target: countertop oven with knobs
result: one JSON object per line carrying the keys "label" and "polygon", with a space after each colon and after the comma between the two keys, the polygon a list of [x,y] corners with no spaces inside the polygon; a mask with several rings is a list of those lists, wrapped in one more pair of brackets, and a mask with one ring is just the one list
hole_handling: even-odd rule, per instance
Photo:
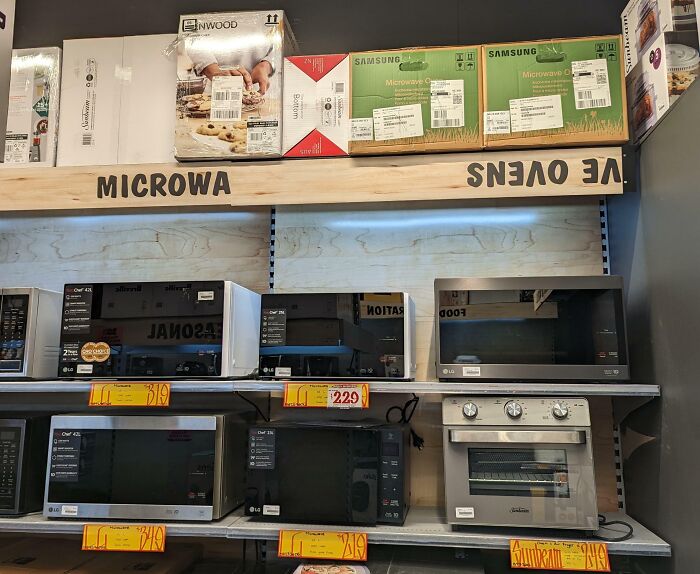
{"label": "countertop oven with knobs", "polygon": [[597,530],[598,524],[589,405],[585,398],[495,397],[450,397],[443,400],[443,417],[446,508],[447,520],[450,525],[513,526],[586,530]]}

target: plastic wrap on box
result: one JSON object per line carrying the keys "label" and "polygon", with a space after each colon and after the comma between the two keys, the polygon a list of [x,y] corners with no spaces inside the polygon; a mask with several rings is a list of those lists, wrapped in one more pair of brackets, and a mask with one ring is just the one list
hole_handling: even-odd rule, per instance
{"label": "plastic wrap on box", "polygon": [[6,167],[37,166],[54,166],[56,162],[56,150],[58,134],[57,126],[59,110],[61,63],[61,49],[56,47],[13,50],[8,113],[5,138],[4,163]]}

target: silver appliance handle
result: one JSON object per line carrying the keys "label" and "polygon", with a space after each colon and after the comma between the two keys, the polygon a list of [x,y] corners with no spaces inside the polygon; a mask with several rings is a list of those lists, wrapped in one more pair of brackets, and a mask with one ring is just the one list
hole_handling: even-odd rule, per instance
{"label": "silver appliance handle", "polygon": [[539,430],[535,431],[521,430],[450,430],[450,442],[459,443],[506,443],[523,444],[527,443],[534,444],[586,444],[586,433],[582,431],[567,430],[545,431]]}

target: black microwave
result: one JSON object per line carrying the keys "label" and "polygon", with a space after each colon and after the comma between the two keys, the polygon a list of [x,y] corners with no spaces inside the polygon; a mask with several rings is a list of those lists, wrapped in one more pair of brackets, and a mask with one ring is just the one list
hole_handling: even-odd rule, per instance
{"label": "black microwave", "polygon": [[29,416],[3,415],[0,419],[0,515],[18,515],[41,510],[42,505],[49,438],[50,417],[38,415]]}
{"label": "black microwave", "polygon": [[409,460],[410,456],[409,429],[407,425],[340,423],[323,425],[295,423],[270,423],[249,428],[245,512],[247,516],[260,517],[269,521],[308,523],[316,524],[371,525],[378,523],[403,524],[410,505]]}
{"label": "black microwave", "polygon": [[622,278],[615,276],[555,277],[475,278],[463,279],[435,279],[436,364],[438,377],[443,380],[624,380],[629,379],[629,368]]}
{"label": "black microwave", "polygon": [[260,329],[260,353],[259,372],[262,377],[279,379],[354,378],[409,380],[415,377],[414,305],[409,295],[401,292],[384,293],[332,293],[262,294]]}
{"label": "black microwave", "polygon": [[229,281],[177,281],[171,282],[96,283],[70,284],[64,287],[59,377],[72,378],[207,378],[248,377],[257,370],[260,295]]}

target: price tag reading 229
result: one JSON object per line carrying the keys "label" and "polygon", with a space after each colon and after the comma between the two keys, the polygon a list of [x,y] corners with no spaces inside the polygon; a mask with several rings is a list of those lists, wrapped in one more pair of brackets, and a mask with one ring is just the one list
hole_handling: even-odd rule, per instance
{"label": "price tag reading 229", "polygon": [[285,383],[284,401],[282,406],[294,408],[329,408],[344,409],[357,408],[361,409],[369,407],[369,383]]}

